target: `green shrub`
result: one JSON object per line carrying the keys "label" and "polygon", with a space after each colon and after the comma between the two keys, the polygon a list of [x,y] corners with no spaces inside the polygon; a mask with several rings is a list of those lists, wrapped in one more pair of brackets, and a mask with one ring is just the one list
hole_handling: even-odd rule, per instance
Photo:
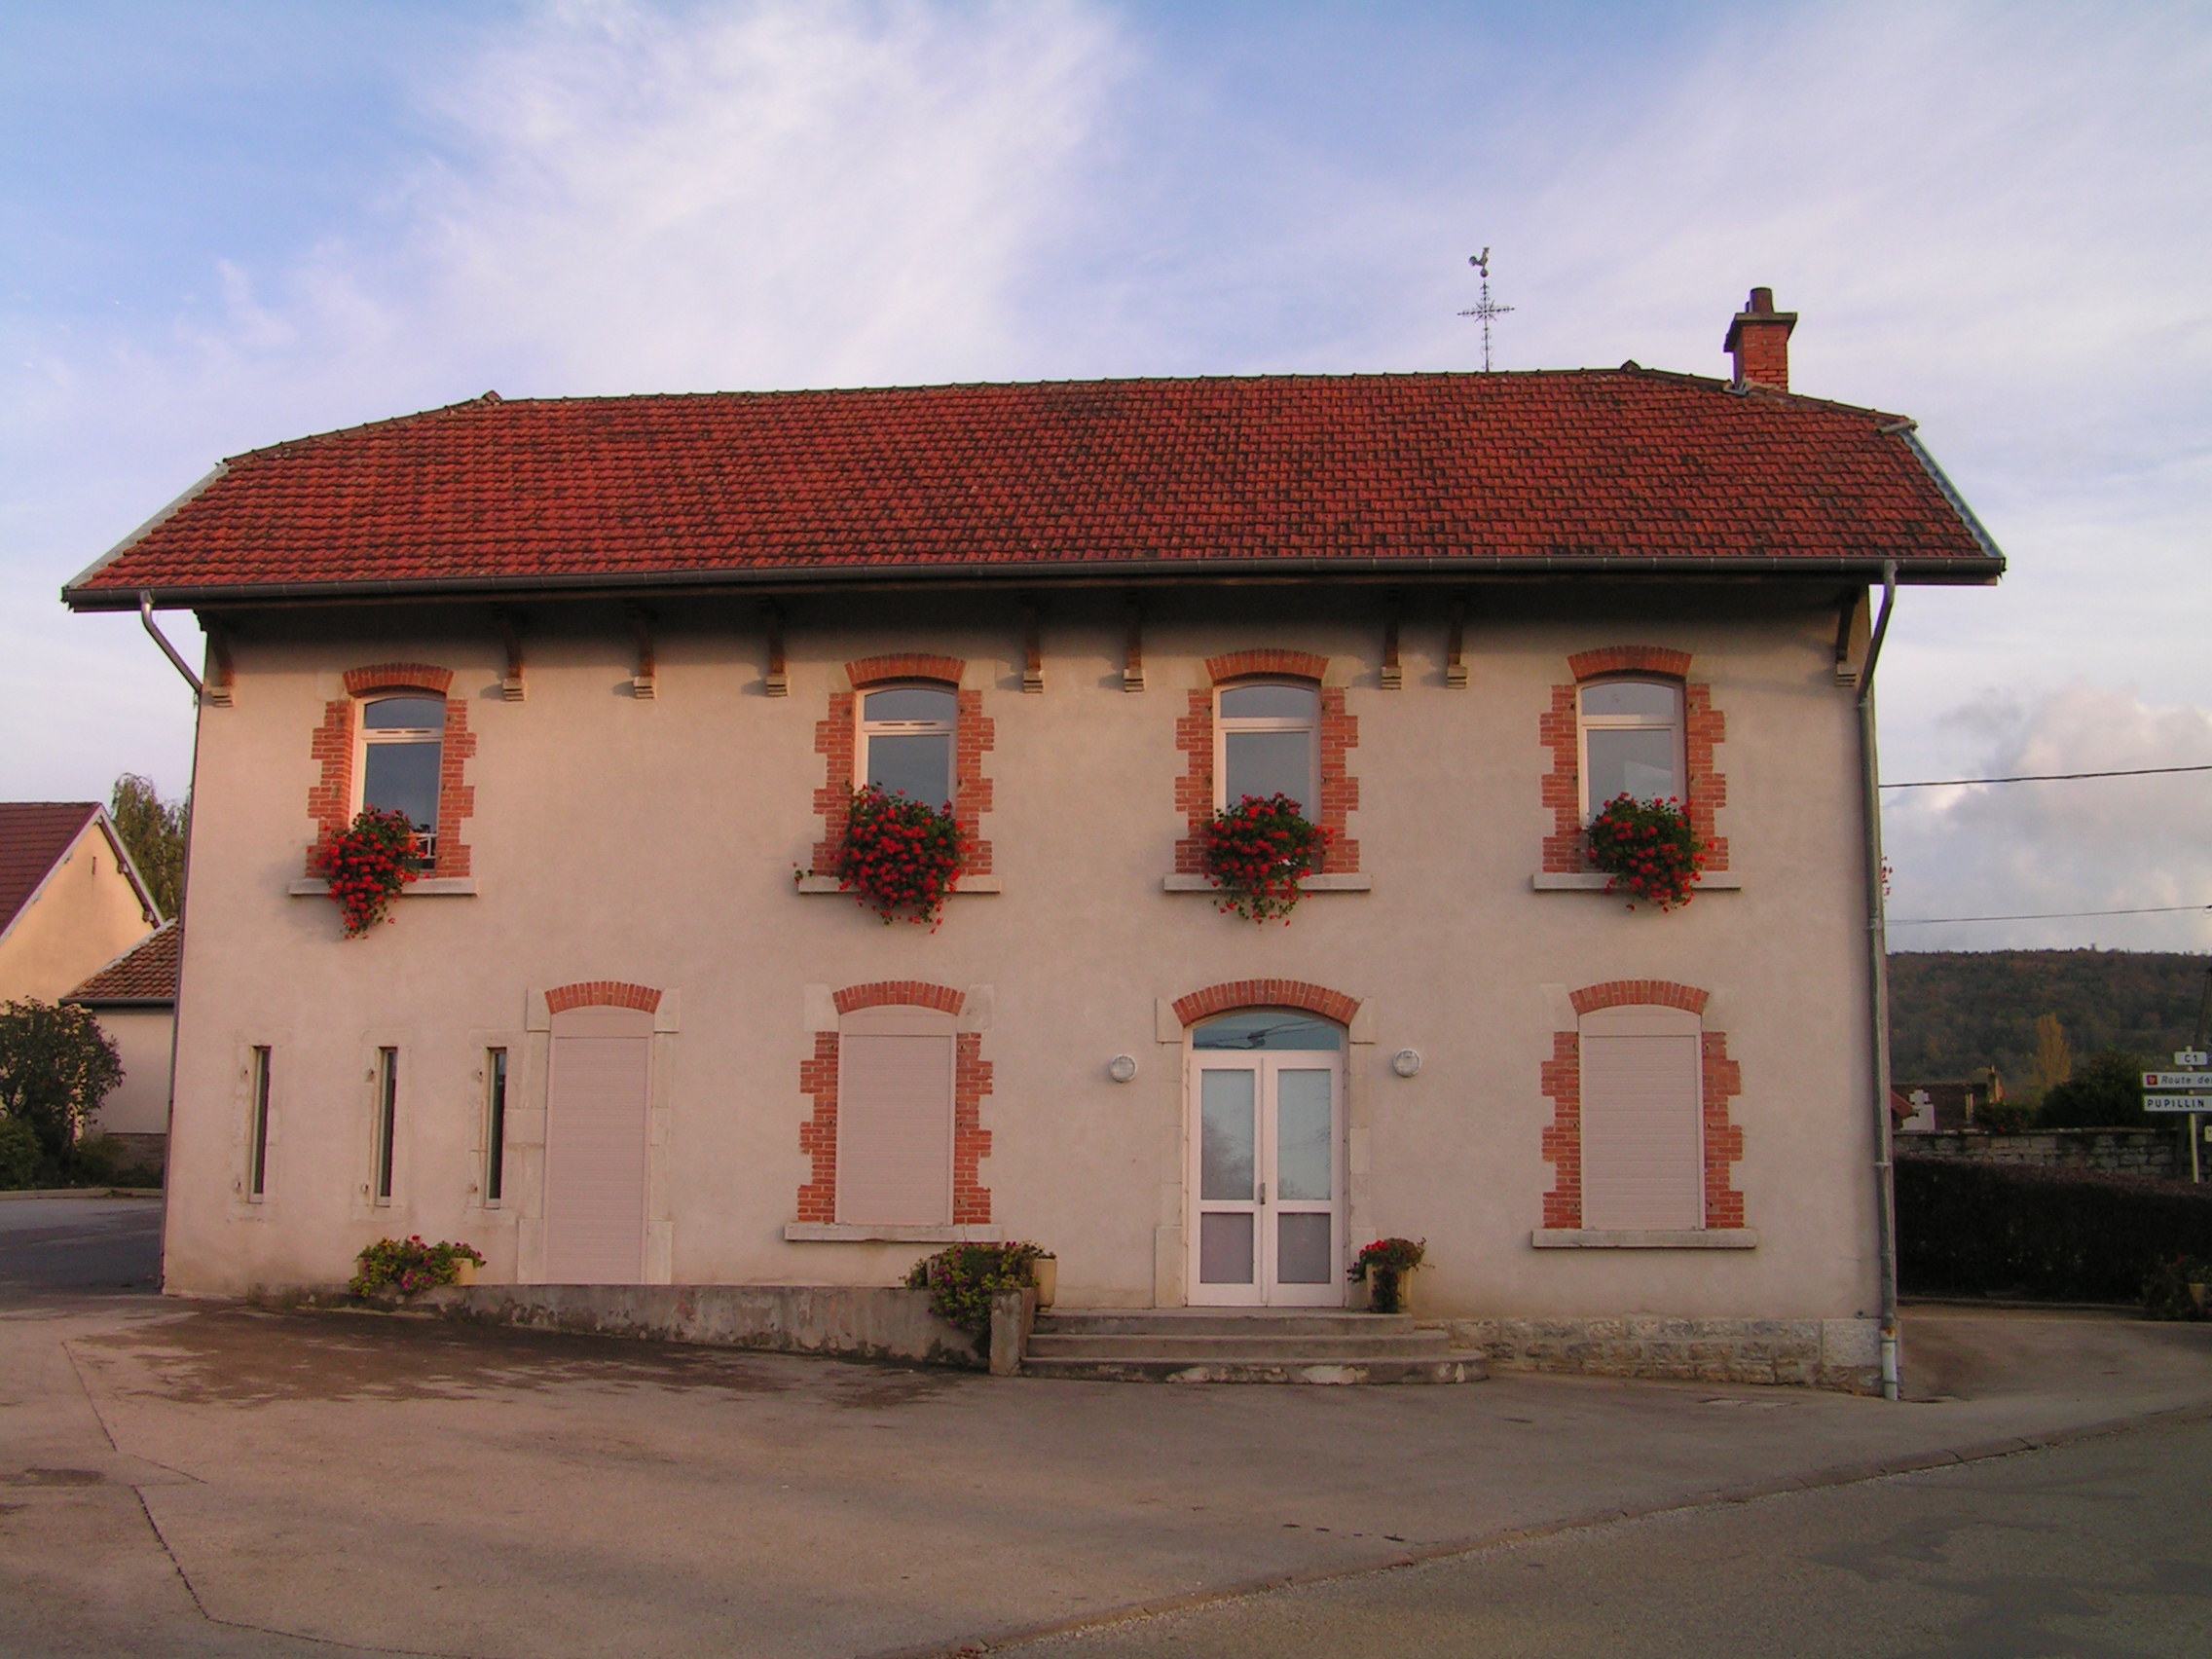
{"label": "green shrub", "polygon": [[0,1114],[34,1129],[46,1161],[56,1163],[67,1157],[88,1117],[124,1079],[117,1050],[91,1013],[80,1007],[26,999],[0,1006]]}
{"label": "green shrub", "polygon": [[2153,1127],[2152,1116],[2144,1111],[2141,1076],[2148,1063],[2143,1056],[2116,1047],[2107,1047],[2066,1080],[2047,1089],[2036,1113],[2038,1127]]}
{"label": "green shrub", "polygon": [[357,1271],[348,1288],[357,1296],[393,1288],[405,1294],[455,1282],[458,1262],[463,1259],[481,1265],[485,1258],[467,1244],[449,1242],[427,1245],[419,1235],[403,1240],[384,1238],[364,1248],[357,1257]]}
{"label": "green shrub", "polygon": [[2176,1255],[2212,1256],[2212,1187],[2096,1171],[1900,1156],[1896,1164],[1897,1223],[1900,1288],[1921,1293],[2009,1294],[2063,1300],[2125,1303],[2142,1296],[2147,1276]]}
{"label": "green shrub", "polygon": [[0,1118],[0,1190],[20,1190],[38,1186],[45,1167],[44,1154],[38,1135],[28,1123],[13,1118]]}
{"label": "green shrub", "polygon": [[2144,1302],[2146,1316],[2158,1320],[2202,1321],[2209,1317],[2207,1307],[2190,1287],[2212,1284],[2212,1262],[2184,1255],[2157,1264],[2145,1279]]}
{"label": "green shrub", "polygon": [[929,1289],[931,1311],[981,1343],[989,1340],[992,1299],[999,1291],[1018,1289],[1031,1282],[1031,1264],[1046,1253],[1041,1246],[1027,1242],[955,1244],[916,1263],[907,1275],[906,1287]]}

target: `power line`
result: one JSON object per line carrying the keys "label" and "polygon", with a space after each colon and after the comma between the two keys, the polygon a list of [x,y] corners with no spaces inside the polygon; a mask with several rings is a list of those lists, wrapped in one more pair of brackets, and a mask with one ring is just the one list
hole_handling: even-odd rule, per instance
{"label": "power line", "polygon": [[2020,783],[2026,782],[2064,781],[2212,771],[2212,763],[2203,764],[2054,774],[2046,774],[1883,783],[1878,787],[1884,790]]}
{"label": "power line", "polygon": [[1888,927],[2041,919],[2063,919],[2165,913],[2212,911],[2212,905],[2193,904],[2187,905],[1990,916],[1969,916],[1942,918],[1889,919],[1884,923]]}

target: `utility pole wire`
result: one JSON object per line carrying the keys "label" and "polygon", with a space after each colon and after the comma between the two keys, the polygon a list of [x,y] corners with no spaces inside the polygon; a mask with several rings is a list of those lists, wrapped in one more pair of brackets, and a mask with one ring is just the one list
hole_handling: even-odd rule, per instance
{"label": "utility pole wire", "polygon": [[2212,904],[2190,904],[2185,905],[2030,914],[1936,918],[1888,919],[1887,926],[1933,925],[1954,923],[1989,922],[2038,919],[2069,919],[2073,918],[2212,911]]}
{"label": "utility pole wire", "polygon": [[2212,771],[2212,763],[2056,774],[2045,774],[1883,783],[1878,788],[1888,790],[2077,780],[2204,772]]}

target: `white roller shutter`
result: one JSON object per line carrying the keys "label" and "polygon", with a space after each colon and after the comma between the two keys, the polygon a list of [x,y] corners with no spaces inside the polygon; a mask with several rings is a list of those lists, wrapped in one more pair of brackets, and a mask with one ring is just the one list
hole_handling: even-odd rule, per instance
{"label": "white roller shutter", "polygon": [[1629,1008],[1586,1017],[1581,1030],[1581,1149],[1583,1227],[1596,1230],[1690,1230],[1704,1227],[1701,1041],[1696,1016],[1673,1010]]}
{"label": "white roller shutter", "polygon": [[948,1225],[952,1219],[951,1179],[955,1041],[950,1020],[905,1011],[886,1011],[874,1020],[850,1020],[841,1037],[838,1085],[837,1218],[841,1223],[880,1225]]}
{"label": "white roller shutter", "polygon": [[643,1278],[647,1146],[647,1091],[651,1015],[629,1010],[574,1010],[555,1017],[548,1093],[545,1182],[545,1282],[638,1284]]}

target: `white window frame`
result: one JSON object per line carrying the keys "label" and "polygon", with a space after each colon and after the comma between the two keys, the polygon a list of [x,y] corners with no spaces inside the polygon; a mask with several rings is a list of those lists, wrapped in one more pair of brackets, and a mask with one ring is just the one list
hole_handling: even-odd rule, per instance
{"label": "white window frame", "polygon": [[[1256,676],[1226,682],[1215,687],[1213,755],[1214,807],[1219,812],[1234,804],[1228,793],[1228,738],[1232,732],[1303,732],[1309,735],[1309,781],[1305,803],[1309,822],[1321,822],[1321,772],[1319,749],[1320,683],[1294,676]],[[1309,719],[1285,717],[1229,717],[1222,713],[1222,698],[1230,691],[1268,685],[1281,685],[1307,692],[1313,698],[1313,717]]]}
{"label": "white window frame", "polygon": [[[1668,677],[1645,674],[1619,674],[1584,681],[1576,685],[1578,785],[1582,819],[1587,825],[1605,802],[1592,800],[1588,734],[1593,730],[1671,730],[1674,735],[1674,761],[1677,783],[1675,797],[1686,809],[1690,801],[1686,754],[1686,689],[1682,682]],[[1591,716],[1583,712],[1584,693],[1600,686],[1626,683],[1648,684],[1668,690],[1674,699],[1675,714],[1670,720],[1644,716],[1608,715]]]}
{"label": "white window frame", "polygon": [[438,701],[442,712],[447,700],[445,695],[432,690],[400,688],[356,698],[354,751],[349,823],[364,808],[368,751],[373,746],[430,742],[440,746],[440,778],[436,806],[438,817],[427,836],[418,830],[418,841],[422,846],[421,866],[433,869],[442,830],[443,789],[443,747],[446,737],[444,720],[435,728],[417,727],[371,730],[367,722],[367,709],[374,704],[403,698]]}
{"label": "white window frame", "polygon": [[[947,793],[945,801],[924,803],[934,807],[943,804],[957,810],[959,802],[958,687],[941,681],[910,680],[870,684],[858,690],[855,697],[856,735],[853,787],[857,791],[866,787],[869,778],[869,743],[874,736],[946,735],[949,740],[947,747]],[[951,696],[955,711],[950,719],[939,720],[871,720],[866,717],[866,698],[881,692],[919,688]]]}

